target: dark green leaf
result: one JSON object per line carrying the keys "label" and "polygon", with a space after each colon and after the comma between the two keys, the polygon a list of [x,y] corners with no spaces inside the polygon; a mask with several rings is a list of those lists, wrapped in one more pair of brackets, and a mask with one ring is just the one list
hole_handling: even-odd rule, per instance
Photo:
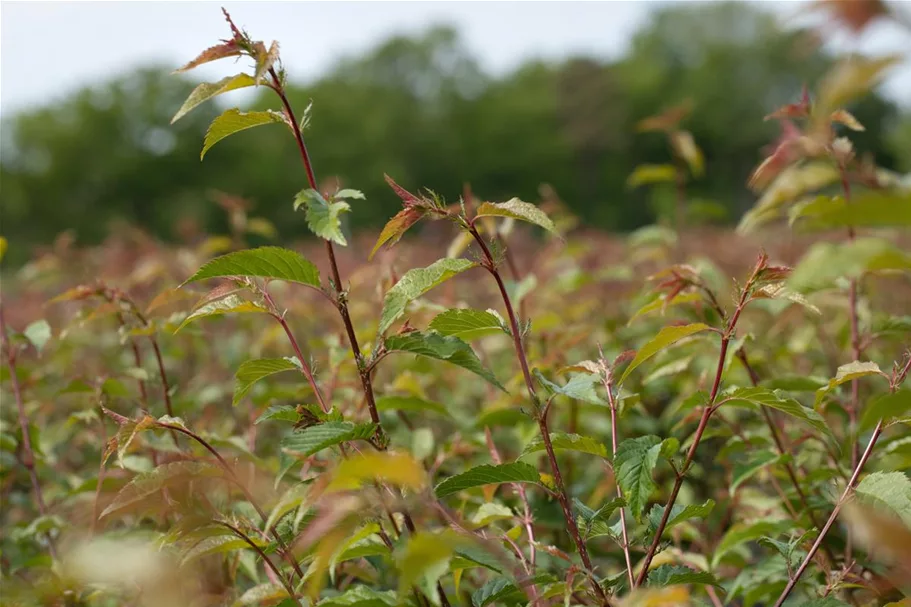
{"label": "dark green leaf", "polygon": [[[569,450],[598,456],[604,458],[608,457],[607,450],[604,444],[596,439],[584,436],[559,432],[553,432],[549,434],[554,450]],[[532,453],[546,450],[543,439],[537,437],[527,445],[519,457]]]}
{"label": "dark green leaf", "polygon": [[749,387],[735,390],[729,394],[725,395],[721,403],[732,406],[765,406],[773,408],[803,420],[821,432],[831,436],[831,431],[822,416],[812,409],[803,406],[796,400],[784,397],[780,392],[758,387]]}
{"label": "dark green leaf", "polygon": [[379,411],[428,411],[449,417],[450,415],[443,404],[411,396],[386,396],[376,399],[376,406]]}
{"label": "dark green leaf", "polygon": [[292,359],[284,358],[275,358],[273,359],[259,359],[247,361],[241,364],[235,375],[235,384],[233,402],[234,406],[247,394],[254,384],[264,378],[277,373],[293,370],[299,370],[299,366]]}
{"label": "dark green leaf", "polygon": [[506,332],[503,323],[499,316],[489,311],[484,312],[471,309],[450,309],[438,315],[431,321],[429,328],[438,332],[443,335],[452,335],[464,340],[470,340],[498,333]]}
{"label": "dark green leaf", "polygon": [[540,477],[536,468],[528,464],[520,462],[497,465],[483,465],[472,468],[465,472],[449,477],[438,484],[435,488],[435,493],[438,498],[443,498],[463,490],[486,485],[517,482],[540,483]]}
{"label": "dark green leaf", "polygon": [[648,579],[648,585],[659,587],[672,586],[680,584],[695,584],[715,586],[721,588],[721,586],[711,573],[696,571],[687,567],[672,565],[663,565],[649,572]]}
{"label": "dark green leaf", "polygon": [[369,423],[361,424],[355,424],[351,422],[327,422],[308,427],[287,436],[281,442],[282,449],[293,454],[304,456],[310,456],[324,449],[347,441],[358,440],[365,440],[373,436],[376,430],[376,424]]}
{"label": "dark green leaf", "polygon": [[404,334],[396,335],[386,338],[385,346],[388,351],[395,351],[411,353],[448,362],[466,369],[480,376],[505,392],[505,389],[488,369],[482,365],[477,356],[468,344],[453,336],[444,336],[434,331],[423,332],[413,331]]}
{"label": "dark green leaf", "polygon": [[660,456],[662,440],[656,436],[650,435],[626,440],[618,445],[614,460],[614,467],[617,481],[634,516],[637,520],[641,518],[645,505],[656,486],[651,476]]}
{"label": "dark green leaf", "polygon": [[254,277],[294,282],[320,289],[319,271],[316,267],[297,252],[273,246],[268,246],[234,252],[218,257],[206,263],[192,276],[183,283],[184,284],[210,278]]}
{"label": "dark green leaf", "polygon": [[886,423],[895,418],[904,418],[911,414],[911,390],[903,389],[893,393],[880,395],[874,398],[865,408],[858,428],[862,431],[872,429],[881,419]]}

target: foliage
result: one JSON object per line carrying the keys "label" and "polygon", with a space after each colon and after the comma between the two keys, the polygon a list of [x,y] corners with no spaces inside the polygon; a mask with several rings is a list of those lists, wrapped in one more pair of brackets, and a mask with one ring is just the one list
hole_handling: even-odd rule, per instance
{"label": "foliage", "polygon": [[[274,96],[269,120],[283,123],[300,156],[296,223],[322,242],[306,251],[246,244],[249,234],[269,232],[233,197],[222,200],[232,222],[231,234],[176,248],[145,239],[75,252],[64,244],[20,269],[13,297],[5,289],[0,314],[3,353],[0,476],[3,499],[0,571],[5,603],[28,605],[301,605],[336,606],[557,605],[903,605],[911,592],[911,455],[908,438],[911,335],[906,234],[908,191],[835,129],[864,126],[840,105],[868,90],[889,61],[856,58],[836,68],[817,91],[772,113],[787,132],[748,180],[760,197],[735,234],[707,254],[686,230],[651,225],[624,238],[621,256],[575,230],[578,220],[565,205],[480,200],[468,191],[453,205],[434,191],[405,187],[411,176],[383,177],[402,207],[377,237],[378,260],[357,267],[350,259],[355,243],[343,221],[365,209],[371,193],[318,183],[304,138],[309,114],[296,115],[277,45],[254,40],[226,15],[232,34],[181,69],[228,57],[250,61],[248,73],[196,88],[178,112],[178,124],[204,114],[200,104],[249,81]],[[695,146],[703,138],[677,127],[683,112],[668,110],[644,122],[668,134],[680,170],[693,177],[713,169]],[[227,136],[268,120],[231,108],[212,121],[222,149],[235,143],[255,157],[254,133]],[[451,243],[432,251],[398,239],[405,230],[432,220]],[[787,228],[812,235],[797,252],[775,240]],[[688,44],[667,32],[666,39],[640,38],[636,44],[653,54],[658,44]],[[739,33],[734,20],[715,42],[727,50]],[[395,73],[340,69],[383,84]],[[398,83],[406,91],[427,97],[426,83]],[[689,182],[683,181],[681,209],[689,209]],[[122,263],[123,250],[139,251],[136,263]],[[804,170],[815,178],[791,182]],[[28,304],[37,293],[48,305]],[[215,135],[198,139],[208,149]]]}

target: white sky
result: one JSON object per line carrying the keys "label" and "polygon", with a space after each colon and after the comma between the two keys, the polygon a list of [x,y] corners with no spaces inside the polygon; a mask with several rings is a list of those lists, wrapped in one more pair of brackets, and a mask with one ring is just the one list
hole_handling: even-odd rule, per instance
{"label": "white sky", "polygon": [[[394,34],[419,32],[432,24],[449,23],[457,27],[469,49],[487,71],[501,73],[532,57],[558,58],[580,53],[613,58],[623,53],[633,33],[646,22],[649,13],[662,4],[657,0],[628,0],[593,2],[466,2],[454,2],[20,2],[0,2],[0,111],[3,115],[60,97],[79,87],[110,77],[143,63],[158,61],[174,67],[194,57],[202,48],[227,36],[227,27],[219,11],[223,3],[238,23],[257,39],[281,41],[283,61],[294,79],[316,78],[341,56],[359,53]],[[881,23],[867,30],[860,40],[839,32],[832,41],[833,47],[873,53],[899,51],[911,58],[911,31]],[[884,87],[885,94],[911,108],[911,61],[893,70]],[[807,1],[773,2],[768,0],[763,4],[785,18],[792,18],[807,6]],[[222,77],[218,64],[199,69],[198,79]],[[908,16],[911,24],[911,2],[896,2]]]}

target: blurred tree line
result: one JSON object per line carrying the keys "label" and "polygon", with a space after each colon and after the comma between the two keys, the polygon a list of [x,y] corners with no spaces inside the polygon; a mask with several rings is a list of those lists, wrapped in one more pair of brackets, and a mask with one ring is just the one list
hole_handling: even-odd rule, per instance
{"label": "blurred tree line", "polygon": [[[582,57],[560,62],[532,61],[501,77],[486,75],[452,29],[438,26],[415,38],[393,38],[362,57],[342,61],[316,82],[291,87],[291,100],[299,113],[313,100],[312,122],[306,134],[318,175],[364,191],[368,200],[356,202],[351,228],[381,225],[401,204],[382,180],[385,172],[409,189],[428,186],[452,201],[468,182],[477,196],[496,201],[515,196],[535,202],[540,184],[547,182],[588,225],[623,231],[654,221],[661,206],[662,189],[628,189],[625,180],[638,163],[667,163],[669,151],[662,134],[637,134],[636,122],[689,98],[695,109],[684,123],[706,155],[707,175],[688,186],[692,197],[717,204],[732,222],[753,202],[743,183],[765,147],[777,136],[775,123],[762,120],[773,108],[797,98],[804,83],[812,87],[832,62],[811,32],[784,29],[775,18],[747,3],[676,5],[655,13],[646,27],[635,36],[625,57],[613,62]],[[201,107],[173,126],[168,123],[194,84],[170,74],[170,68],[138,70],[108,83],[83,90],[61,102],[11,117],[2,127],[2,232],[22,245],[47,243],[63,230],[73,229],[83,244],[105,238],[113,220],[126,220],[166,239],[178,238],[188,221],[208,230],[223,230],[226,218],[211,195],[214,189],[253,199],[256,214],[272,219],[286,238],[304,235],[303,217],[293,217],[291,198],[306,184],[292,138],[277,127],[255,129],[218,144],[201,164],[198,159],[205,129],[218,110],[212,105]],[[868,130],[855,136],[859,149],[873,152],[882,166],[911,171],[911,118],[892,103],[873,94],[851,109]],[[271,91],[262,90],[252,105],[261,108],[278,106]]]}

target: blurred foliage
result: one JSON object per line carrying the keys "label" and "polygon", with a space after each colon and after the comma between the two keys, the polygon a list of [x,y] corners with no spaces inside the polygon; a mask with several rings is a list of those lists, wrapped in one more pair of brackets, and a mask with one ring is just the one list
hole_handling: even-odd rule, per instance
{"label": "blurred foliage", "polygon": [[[630,191],[625,182],[634,166],[666,158],[668,142],[660,135],[635,136],[636,122],[686,100],[694,108],[683,124],[706,154],[707,176],[689,185],[692,196],[725,208],[728,221],[735,221],[753,200],[742,186],[763,145],[775,135],[777,126],[760,119],[774,108],[793,99],[804,83],[812,87],[831,63],[812,32],[788,29],[751,3],[712,3],[662,8],[635,37],[626,55],[614,61],[580,57],[554,63],[532,61],[501,77],[486,75],[452,29],[440,26],[414,38],[393,38],[361,57],[342,60],[316,82],[290,87],[291,104],[301,109],[313,101],[313,122],[307,134],[318,173],[362,190],[368,198],[352,215],[353,227],[380,225],[397,207],[382,178],[385,172],[407,186],[430,185],[451,200],[461,194],[466,183],[482,199],[535,198],[541,185],[548,183],[587,225],[625,231],[664,217],[670,194],[662,189]],[[194,161],[214,107],[200,108],[171,128],[167,123],[192,86],[151,67],[85,90],[57,103],[8,118],[2,128],[3,229],[24,244],[46,244],[64,230],[73,230],[81,243],[98,243],[122,219],[171,241],[201,231],[224,229],[223,214],[213,202],[212,189],[254,198],[257,213],[274,218],[287,238],[304,233],[288,203],[303,184],[292,144],[265,128],[219,145],[201,165]],[[886,168],[911,168],[910,119],[887,100],[872,94],[850,108],[867,129],[856,141]],[[263,89],[255,107],[274,107],[268,91]],[[17,249],[12,257],[21,262],[28,252]]]}

